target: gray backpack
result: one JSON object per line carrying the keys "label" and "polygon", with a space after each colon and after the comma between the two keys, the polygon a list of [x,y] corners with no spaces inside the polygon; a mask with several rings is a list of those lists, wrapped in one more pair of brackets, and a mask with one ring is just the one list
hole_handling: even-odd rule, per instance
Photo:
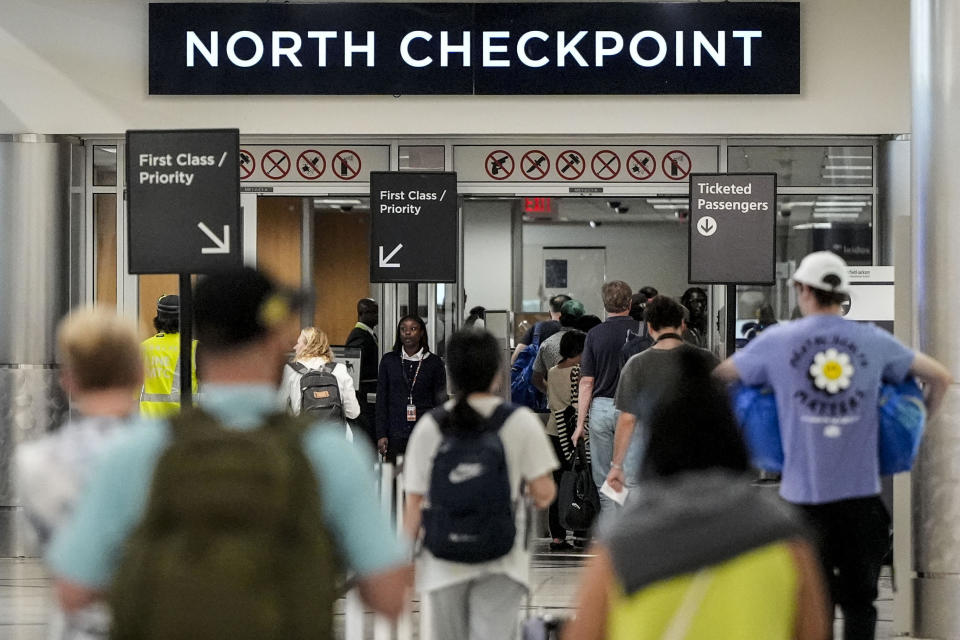
{"label": "gray backpack", "polygon": [[340,394],[338,381],[333,372],[336,363],[326,363],[319,369],[310,369],[298,362],[290,363],[290,367],[300,374],[301,408],[300,415],[308,416],[317,420],[337,422],[345,424],[342,400]]}

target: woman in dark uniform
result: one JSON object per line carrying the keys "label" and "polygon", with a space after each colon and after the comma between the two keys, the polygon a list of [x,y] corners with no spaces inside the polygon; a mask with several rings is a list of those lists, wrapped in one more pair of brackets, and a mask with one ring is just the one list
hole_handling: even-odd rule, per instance
{"label": "woman in dark uniform", "polygon": [[398,322],[396,339],[392,352],[385,354],[381,360],[378,377],[376,415],[378,451],[389,461],[393,461],[404,453],[412,429],[421,416],[447,399],[445,367],[441,359],[429,350],[426,328],[423,320],[417,316],[406,316]]}

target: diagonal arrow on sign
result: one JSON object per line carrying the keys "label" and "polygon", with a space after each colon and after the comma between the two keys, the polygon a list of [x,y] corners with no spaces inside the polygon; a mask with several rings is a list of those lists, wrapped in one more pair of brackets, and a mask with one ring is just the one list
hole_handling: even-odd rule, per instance
{"label": "diagonal arrow on sign", "polygon": [[230,253],[230,248],[229,225],[223,225],[223,239],[219,238],[206,224],[200,221],[197,225],[200,230],[218,246],[214,247],[204,247],[200,250],[202,254],[226,254]]}
{"label": "diagonal arrow on sign", "polygon": [[396,246],[385,258],[384,253],[384,248],[381,244],[379,247],[379,268],[400,268],[400,263],[391,263],[390,261],[403,247],[402,243]]}

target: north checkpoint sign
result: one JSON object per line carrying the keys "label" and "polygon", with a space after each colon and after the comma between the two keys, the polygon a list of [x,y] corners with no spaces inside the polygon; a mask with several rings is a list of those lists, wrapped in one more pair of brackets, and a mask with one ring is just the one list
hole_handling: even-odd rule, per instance
{"label": "north checkpoint sign", "polygon": [[458,253],[458,222],[457,177],[455,172],[370,172],[371,236],[370,281],[382,283],[427,282],[455,282],[457,277]]}
{"label": "north checkpoint sign", "polygon": [[169,273],[202,273],[242,264],[241,221],[239,193],[239,131],[235,129],[211,130],[128,131],[126,138],[126,157],[128,212],[129,273],[134,274]]}
{"label": "north checkpoint sign", "polygon": [[689,283],[694,284],[743,284],[772,285],[775,281],[776,191],[776,174],[692,174],[690,178],[689,261]]}

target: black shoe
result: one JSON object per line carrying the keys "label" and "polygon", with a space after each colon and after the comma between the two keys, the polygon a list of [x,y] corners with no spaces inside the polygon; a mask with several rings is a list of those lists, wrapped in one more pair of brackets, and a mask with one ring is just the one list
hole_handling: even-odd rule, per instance
{"label": "black shoe", "polygon": [[550,551],[571,551],[574,547],[570,544],[564,540],[556,540],[556,539],[550,542]]}
{"label": "black shoe", "polygon": [[573,546],[575,549],[582,550],[589,546],[590,540],[587,538],[575,537],[573,540]]}

